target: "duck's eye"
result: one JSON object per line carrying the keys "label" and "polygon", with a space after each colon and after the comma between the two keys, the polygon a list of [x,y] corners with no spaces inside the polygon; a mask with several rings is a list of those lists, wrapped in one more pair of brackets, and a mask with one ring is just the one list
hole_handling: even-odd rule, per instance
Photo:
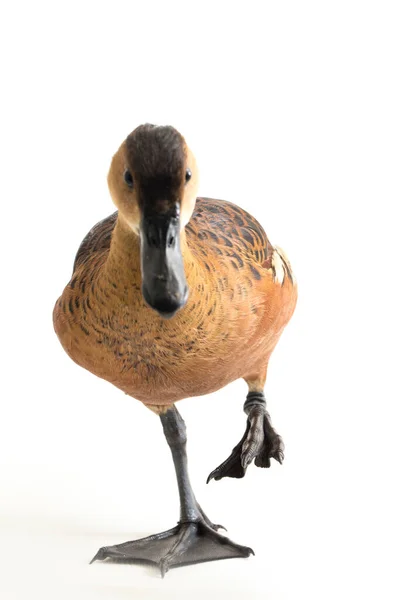
{"label": "duck's eye", "polygon": [[192,173],[190,169],[188,169],[186,170],[185,179],[186,183],[191,179],[192,175]]}
{"label": "duck's eye", "polygon": [[132,175],[129,170],[125,170],[124,175],[124,180],[127,185],[131,188],[133,188],[133,179]]}

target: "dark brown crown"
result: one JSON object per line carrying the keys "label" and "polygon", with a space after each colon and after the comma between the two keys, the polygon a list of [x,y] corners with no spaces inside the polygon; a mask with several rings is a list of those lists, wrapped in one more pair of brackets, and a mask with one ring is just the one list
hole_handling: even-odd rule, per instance
{"label": "dark brown crown", "polygon": [[134,179],[138,180],[140,191],[140,200],[147,204],[162,201],[177,202],[184,179],[184,173],[186,156],[184,139],[178,131],[170,126],[157,126],[150,124],[140,125],[126,139],[127,157],[127,162]]}

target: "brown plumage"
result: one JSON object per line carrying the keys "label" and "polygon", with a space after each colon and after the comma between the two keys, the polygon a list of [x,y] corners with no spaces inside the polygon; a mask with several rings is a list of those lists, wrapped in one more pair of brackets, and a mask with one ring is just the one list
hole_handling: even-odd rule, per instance
{"label": "brown plumage", "polygon": [[[259,223],[245,211],[226,201],[198,198],[193,216],[185,229],[183,251],[190,292],[188,303],[172,320],[166,321],[146,305],[140,291],[141,279],[138,240],[117,225],[117,212],[97,224],[85,238],[77,254],[73,276],[56,305],[54,319],[56,331],[64,348],[73,360],[96,375],[105,379],[153,409],[168,408],[173,402],[188,397],[211,393],[239,378],[244,378],[252,390],[263,390],[269,357],[295,307],[296,291],[290,266],[281,252],[272,247]],[[282,268],[283,280],[278,277]]]}
{"label": "brown plumage", "polygon": [[[113,199],[119,210],[93,227],[83,241],[76,256],[72,278],[54,307],[55,330],[65,350],[76,363],[113,384],[160,415],[168,414],[179,399],[211,393],[239,378],[245,379],[251,393],[262,393],[270,356],[295,307],[297,290],[290,264],[281,250],[272,246],[260,224],[244,210],[229,202],[207,198],[197,198],[197,168],[193,156],[180,135],[172,128],[155,128],[147,124],[134,131],[115,155],[110,169],[109,186]],[[142,275],[145,261],[141,255],[144,222],[149,213],[152,218],[180,219],[180,247],[189,295],[186,303],[171,319],[165,319],[144,300]],[[241,478],[250,460],[257,457],[253,439],[241,445],[242,463],[213,475],[216,479],[226,475]],[[271,427],[271,443],[262,466],[269,466],[269,457],[281,459],[282,451],[279,438]]]}

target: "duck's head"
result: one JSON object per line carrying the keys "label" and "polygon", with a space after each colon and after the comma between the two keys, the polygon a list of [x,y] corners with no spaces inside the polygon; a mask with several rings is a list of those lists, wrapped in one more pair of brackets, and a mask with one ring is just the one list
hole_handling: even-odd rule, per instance
{"label": "duck's head", "polygon": [[142,292],[147,304],[165,318],[170,318],[187,303],[188,291],[181,249],[181,235],[192,214],[196,202],[198,175],[195,159],[180,133],[172,127],[146,124],[138,127],[125,140],[113,158],[108,177],[108,182],[112,198],[119,211],[120,216],[128,227],[140,238],[141,258]]}

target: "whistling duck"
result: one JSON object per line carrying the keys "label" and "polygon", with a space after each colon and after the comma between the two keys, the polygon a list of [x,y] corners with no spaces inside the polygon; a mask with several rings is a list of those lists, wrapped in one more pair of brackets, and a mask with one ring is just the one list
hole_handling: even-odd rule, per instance
{"label": "whistling duck", "polygon": [[172,127],[146,124],[138,127],[130,134],[113,157],[108,177],[109,190],[118,211],[93,227],[84,239],[76,255],[72,277],[54,308],[54,326],[63,348],[76,363],[137,399],[159,416],[173,457],[180,495],[180,520],[174,529],[143,539],[101,548],[93,559],[135,560],[142,559],[159,563],[163,576],[170,566],[231,557],[249,556],[253,551],[222,536],[197,503],[188,477],[185,424],[174,403],[182,399],[212,393],[240,377],[246,381],[249,391],[243,408],[248,417],[245,434],[228,458],[210,474],[208,480],[243,476],[252,460],[259,467],[269,467],[271,457],[281,462],[283,458],[283,442],[272,426],[263,392],[270,356],[294,310],[297,296],[296,282],[289,262],[282,250],[271,245],[262,227],[250,214],[230,202],[206,198],[197,198],[198,172],[195,159],[181,134]]}

